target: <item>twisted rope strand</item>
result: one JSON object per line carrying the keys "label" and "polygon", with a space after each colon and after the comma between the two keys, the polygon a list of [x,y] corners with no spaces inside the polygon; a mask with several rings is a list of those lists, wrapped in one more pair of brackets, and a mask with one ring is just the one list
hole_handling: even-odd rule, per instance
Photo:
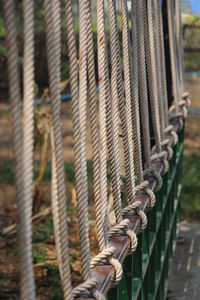
{"label": "twisted rope strand", "polygon": [[157,149],[158,154],[161,150],[161,137],[160,120],[159,101],[158,94],[158,90],[156,72],[156,60],[155,51],[154,30],[153,20],[152,9],[152,1],[148,1],[147,4],[147,15],[149,35],[149,41],[150,55],[147,56],[148,75],[150,92],[151,113],[152,117],[154,134],[155,138],[155,142]]}
{"label": "twisted rope strand", "polygon": [[137,179],[138,183],[142,182],[143,180],[142,162],[141,145],[140,121],[139,108],[139,101],[138,78],[138,59],[137,50],[138,46],[137,39],[137,34],[136,21],[132,26],[132,45],[130,42],[128,19],[127,4],[125,0],[122,9],[122,19],[126,19],[124,21],[125,28],[124,29],[126,32],[125,39],[127,39],[127,59],[128,57],[127,63],[130,69],[131,87],[131,91],[132,99],[131,103],[132,123],[133,132],[134,146],[134,153],[136,168]]}
{"label": "twisted rope strand", "polygon": [[[118,90],[119,110],[122,129],[123,144],[124,152],[125,165],[126,181],[128,200],[130,203],[134,197],[135,200],[135,197],[132,192],[133,189],[135,185],[134,165],[133,154],[133,146],[132,139],[129,138],[130,132],[128,134],[128,117],[126,111],[126,96],[124,100],[124,91],[122,83],[122,79],[121,64],[120,55],[119,38],[117,26],[116,15],[116,8],[114,2],[110,2],[110,11],[113,10],[115,11],[111,12],[110,13],[110,21],[113,15],[113,26],[111,26],[111,35],[113,40],[115,40],[115,46],[113,50],[111,51],[116,51],[117,67],[117,86]],[[114,57],[114,54],[111,56]],[[114,60],[113,63],[114,65]]]}
{"label": "twisted rope strand", "polygon": [[29,260],[29,267],[24,264],[25,269],[23,271],[24,273],[20,279],[25,281],[21,284],[25,286],[29,283],[29,287],[25,293],[21,295],[23,299],[36,299],[35,291],[34,276],[32,264],[32,213],[33,193],[32,189],[33,185],[33,153],[34,139],[33,141],[34,133],[34,2],[26,0],[24,2],[24,72],[24,103],[23,126],[23,185],[24,183],[23,190],[24,212],[23,210],[24,218],[26,219],[24,231],[24,243],[26,243],[26,251],[24,251],[24,260],[28,262]]}
{"label": "twisted rope strand", "polygon": [[[23,180],[24,178],[23,169],[22,148],[23,150],[22,135],[20,100],[21,100],[20,89],[17,44],[16,21],[14,2],[10,0],[8,1],[4,0],[3,2],[6,30],[7,31],[6,40],[8,56],[9,93],[10,99],[13,134],[14,157],[15,161],[15,174],[17,198],[17,231],[19,255],[20,281],[20,291],[21,299],[35,299],[36,297],[34,280],[32,262],[31,239],[31,199],[27,204],[24,200],[24,189]],[[28,57],[30,57],[30,61],[28,65],[25,72],[28,73],[28,86],[26,81],[26,106],[27,108],[27,93],[31,102],[30,105],[32,110],[33,101],[32,96],[33,66],[33,17],[32,0],[28,5],[27,0],[24,7],[25,13],[25,22],[29,21],[30,23],[25,33],[25,48],[26,62]],[[29,143],[27,150],[32,151],[32,145]],[[32,121],[31,119],[29,125],[30,132],[33,132],[30,124]],[[29,168],[29,173],[32,166],[32,162]],[[27,210],[30,218],[27,218]],[[26,36],[30,33],[30,37]],[[31,89],[27,90],[27,86]],[[28,46],[28,40],[30,43]]]}
{"label": "twisted rope strand", "polygon": [[[145,52],[144,35],[144,21],[143,10],[144,2],[140,1],[132,0],[132,31],[137,31],[137,37],[138,45],[137,49],[138,53],[138,67],[139,89],[139,96],[141,112],[142,132],[143,136],[144,154],[145,165],[148,167],[150,166],[150,135],[149,124],[148,101],[147,87],[146,66]],[[132,37],[133,40],[132,43],[136,43]]]}
{"label": "twisted rope strand", "polygon": [[87,37],[88,35],[87,42],[88,50],[87,54],[88,66],[88,72],[89,90],[90,112],[91,134],[92,138],[93,160],[93,171],[94,183],[93,181],[94,189],[94,196],[96,216],[97,236],[98,241],[100,250],[103,250],[105,242],[104,239],[103,223],[102,220],[101,185],[100,167],[99,147],[98,116],[97,112],[96,89],[95,75],[94,56],[94,50],[92,29],[90,8],[88,0],[86,1],[87,23]]}
{"label": "twisted rope strand", "polygon": [[176,114],[180,113],[179,112],[179,108],[178,103],[179,102],[178,97],[179,97],[178,90],[178,80],[176,71],[177,67],[176,53],[175,48],[175,44],[174,25],[174,8],[173,1],[169,0],[167,0],[168,20],[169,39],[170,57],[171,62],[172,82],[172,86],[174,99],[175,109]]}
{"label": "twisted rope strand", "polygon": [[[60,90],[59,65],[58,63],[59,59],[54,55],[58,54],[58,50],[56,48],[54,37],[55,33],[54,28],[59,25],[59,18],[56,13],[53,17],[52,7],[52,3],[47,0],[44,1],[45,19],[46,27],[47,49],[47,55],[49,72],[49,76],[50,92],[52,100],[52,127],[54,147],[53,151],[52,156],[55,155],[55,167],[57,171],[55,175],[55,185],[56,189],[54,191],[56,195],[54,201],[57,208],[53,213],[57,214],[54,218],[59,220],[55,228],[55,234],[57,235],[56,242],[60,242],[56,249],[60,249],[58,253],[58,259],[62,259],[59,261],[61,277],[65,299],[72,299],[71,289],[70,270],[68,247],[67,221],[66,208],[65,174],[64,173],[64,161],[62,143],[62,138],[60,116],[61,105],[60,98]],[[58,14],[59,10],[56,10]],[[56,32],[58,33],[58,29]]]}
{"label": "twisted rope strand", "polygon": [[[126,9],[125,5],[124,0],[121,1],[122,13],[122,17],[124,25],[122,29],[122,36],[123,52],[124,72],[124,76],[125,94],[126,108],[127,122],[127,126],[128,142],[131,146],[133,142],[132,137],[132,117],[131,112],[132,114],[131,105],[131,87],[130,66],[129,54],[128,35],[127,28],[126,21],[127,23],[126,13]],[[131,197],[127,199],[128,203],[132,203],[135,199],[135,196],[133,192]]]}

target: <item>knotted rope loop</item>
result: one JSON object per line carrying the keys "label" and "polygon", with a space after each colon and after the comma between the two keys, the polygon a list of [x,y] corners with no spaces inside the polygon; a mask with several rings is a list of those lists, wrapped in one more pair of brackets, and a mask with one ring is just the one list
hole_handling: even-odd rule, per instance
{"label": "knotted rope loop", "polygon": [[149,196],[150,200],[149,209],[150,207],[150,209],[154,207],[156,200],[156,198],[154,192],[150,189],[149,189],[148,185],[149,187],[149,181],[147,180],[145,180],[135,187],[135,189],[134,189],[137,194],[138,192],[142,191]]}
{"label": "knotted rope loop", "polygon": [[189,93],[188,92],[184,92],[182,95],[182,99],[186,101],[186,106],[189,107],[191,106],[191,100],[189,96]]}
{"label": "knotted rope loop", "polygon": [[168,125],[165,129],[165,134],[168,134],[172,136],[173,140],[173,145],[176,145],[178,141],[178,136],[174,130],[173,131],[173,126],[172,125]]}
{"label": "knotted rope loop", "polygon": [[[79,285],[72,290],[72,294],[74,298],[76,298],[80,297],[83,293],[88,293],[88,291],[94,289],[96,286],[98,282],[99,281],[95,278],[88,278],[85,282]],[[98,299],[97,297],[96,299]]]}
{"label": "knotted rope loop", "polygon": [[[165,139],[161,142],[161,146],[162,150],[163,150],[167,152],[167,159],[169,160],[171,159],[173,155],[173,151],[171,147],[169,145],[170,140],[171,139],[167,138]],[[156,150],[156,146],[153,146],[152,150],[152,154],[156,154],[157,148]]]}
{"label": "knotted rope loop", "polygon": [[[187,113],[188,115],[187,108],[187,104],[186,100],[182,100],[180,101],[179,101],[178,105],[180,109],[180,113],[175,114],[175,116],[179,116],[185,119],[187,118]],[[173,114],[175,111],[175,105],[173,104],[169,109],[169,115]]]}
{"label": "knotted rope loop", "polygon": [[97,265],[101,263],[106,261],[106,262],[114,267],[115,273],[115,277],[112,283],[113,285],[118,284],[122,277],[123,271],[121,263],[116,259],[112,257],[112,256],[116,250],[114,247],[106,247],[96,256],[92,259],[91,264],[91,269],[92,269]]}
{"label": "knotted rope loop", "polygon": [[158,173],[156,170],[154,165],[151,165],[150,167],[144,170],[143,175],[145,179],[146,176],[146,178],[150,176],[154,177],[156,180],[156,184],[155,191],[157,192],[162,186],[163,181],[161,175],[159,174]]}
{"label": "knotted rope loop", "polygon": [[130,254],[135,251],[138,243],[137,241],[137,237],[135,233],[130,229],[128,228],[129,226],[130,221],[127,219],[125,219],[118,224],[117,224],[112,228],[111,229],[108,234],[108,239],[110,239],[113,235],[122,233],[122,232],[126,234],[130,239],[130,245],[129,254]]}
{"label": "knotted rope loop", "polygon": [[166,173],[167,173],[169,166],[167,159],[166,160],[167,151],[161,151],[160,153],[156,153],[151,156],[151,161],[154,162],[157,160],[161,160],[164,166],[164,168],[162,172],[162,176],[163,175]]}
{"label": "knotted rope loop", "polygon": [[146,228],[147,224],[147,217],[145,213],[141,210],[141,205],[142,205],[141,201],[136,201],[126,207],[122,210],[122,215],[130,214],[135,213],[137,215],[139,215],[141,222],[141,230],[144,230]]}

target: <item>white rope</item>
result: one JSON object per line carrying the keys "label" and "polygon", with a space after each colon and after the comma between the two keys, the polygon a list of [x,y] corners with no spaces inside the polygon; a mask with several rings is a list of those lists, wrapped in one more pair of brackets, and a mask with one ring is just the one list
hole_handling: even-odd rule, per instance
{"label": "white rope", "polygon": [[148,100],[147,87],[146,64],[145,54],[144,31],[144,23],[143,6],[145,5],[144,1],[140,1],[132,0],[132,31],[136,30],[138,34],[137,33],[138,41],[138,68],[139,74],[138,72],[139,80],[139,96],[141,112],[142,131],[143,137],[144,152],[145,164],[147,168],[150,166],[150,134],[149,123]]}
{"label": "white rope", "polygon": [[[15,164],[15,175],[17,195],[17,231],[19,255],[20,283],[20,295],[21,299],[36,299],[35,287],[32,263],[32,250],[31,239],[32,235],[31,228],[32,198],[32,190],[29,189],[32,178],[32,168],[33,164],[32,159],[32,141],[33,127],[32,114],[34,102],[33,93],[34,85],[33,70],[33,1],[26,2],[24,3],[25,25],[27,26],[25,32],[25,65],[24,74],[28,75],[25,85],[25,95],[26,108],[25,112],[27,113],[27,108],[30,113],[28,123],[25,128],[27,141],[27,130],[29,130],[28,144],[26,146],[26,161],[30,154],[30,158],[27,167],[28,176],[26,184],[26,190],[24,194],[24,186],[23,182],[24,178],[22,152],[23,146],[20,103],[21,99],[20,90],[17,43],[16,21],[14,1],[3,0],[3,5],[5,18],[6,32],[6,39],[8,55],[9,94],[10,98],[11,111],[13,131],[13,140]],[[27,202],[23,201],[26,197]]]}
{"label": "white rope", "polygon": [[53,13],[52,3],[46,0],[44,2],[46,28],[47,46],[47,54],[49,74],[49,78],[50,92],[52,100],[52,129],[53,147],[52,152],[54,167],[53,165],[53,170],[55,170],[55,177],[53,178],[54,184],[52,196],[54,197],[52,205],[55,230],[55,239],[57,244],[56,248],[59,261],[59,265],[65,300],[66,299],[72,299],[71,288],[70,271],[68,247],[67,221],[66,208],[66,195],[65,184],[64,161],[62,143],[62,137],[60,117],[61,104],[60,97],[60,85],[59,54],[59,50],[56,46],[56,42],[59,37],[59,7],[57,7],[55,12]]}
{"label": "white rope", "polygon": [[27,290],[25,293],[21,295],[22,299],[35,299],[35,295],[34,276],[32,264],[32,213],[33,195],[32,191],[33,183],[33,168],[34,126],[34,2],[26,0],[24,2],[24,103],[23,126],[23,185],[23,193],[24,209],[23,213],[26,220],[24,231],[24,243],[20,244],[22,245],[26,243],[26,251],[24,251],[24,260],[29,262],[29,268],[24,269],[23,272],[24,273],[21,278],[25,281],[22,285],[26,282],[30,283],[29,289],[32,288],[32,290]]}

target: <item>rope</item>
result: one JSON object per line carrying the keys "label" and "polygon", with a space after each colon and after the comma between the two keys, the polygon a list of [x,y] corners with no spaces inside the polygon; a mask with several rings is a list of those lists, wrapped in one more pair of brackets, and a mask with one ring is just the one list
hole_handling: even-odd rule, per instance
{"label": "rope", "polygon": [[188,108],[191,104],[191,100],[190,100],[188,92],[185,92],[184,89],[184,68],[183,63],[184,59],[183,46],[183,35],[182,28],[181,17],[180,2],[176,0],[175,1],[175,5],[176,23],[176,39],[178,60],[179,68],[179,79],[180,83],[181,95],[182,99],[185,100],[185,104]]}
{"label": "rope", "polygon": [[165,134],[169,133],[172,137],[174,146],[177,143],[178,139],[178,137],[176,133],[173,129],[173,127],[169,125],[169,123],[168,118],[169,120],[168,111],[168,104],[167,89],[166,76],[165,59],[164,44],[163,25],[162,15],[161,6],[159,1],[155,1],[155,8],[154,6],[156,17],[157,15],[157,25],[159,30],[160,30],[159,34],[160,40],[160,51],[161,55],[160,59],[161,69],[161,80],[163,84],[163,106],[164,118],[165,130]]}
{"label": "rope", "polygon": [[147,168],[150,166],[150,133],[149,124],[148,101],[147,87],[146,64],[145,54],[144,31],[144,19],[143,10],[145,5],[145,1],[138,1],[134,0],[132,3],[132,29],[134,32],[134,27],[138,32],[138,60],[139,92],[139,96],[141,112],[142,131],[143,137],[144,152],[145,164]]}
{"label": "rope", "polygon": [[155,58],[156,78],[157,82],[158,92],[159,102],[158,100],[160,115],[159,114],[160,119],[160,123],[161,137],[162,142],[164,139],[164,126],[165,128],[164,119],[165,121],[164,114],[163,102],[164,94],[162,82],[162,78],[161,65],[162,65],[161,56],[160,36],[159,23],[159,19],[157,7],[157,3],[158,1],[153,0],[153,13],[152,11],[154,22],[154,36],[155,44],[154,42],[155,52]]}
{"label": "rope", "polygon": [[[22,295],[22,299],[30,298],[31,299],[35,299],[35,295],[34,276],[32,264],[32,208],[33,194],[32,190],[33,184],[33,155],[34,139],[33,141],[34,133],[34,2],[26,0],[24,2],[24,71],[24,103],[23,126],[23,185],[23,193],[24,209],[23,213],[26,220],[24,231],[25,238],[24,241],[27,247],[25,253],[24,252],[25,258],[24,256],[25,261],[29,261],[29,266],[23,266],[27,268],[23,270],[24,274],[21,276],[25,281],[22,285],[26,282],[29,282],[30,285],[28,290]],[[24,279],[26,275],[29,279]]]}
{"label": "rope", "polygon": [[[142,129],[144,150],[144,156],[145,166],[146,170],[143,172],[143,176],[153,175],[157,181],[157,190],[161,186],[162,180],[160,176],[156,173],[155,168],[151,165],[150,136],[149,122],[148,101],[147,87],[146,64],[146,58],[149,53],[148,36],[148,32],[146,16],[146,3],[143,1],[136,1],[138,2],[132,1],[132,27],[137,29],[137,25],[140,30],[137,30],[138,42],[138,65],[139,87],[139,95],[141,114]],[[134,21],[136,17],[136,24]],[[145,32],[145,38],[143,37]],[[146,56],[144,55],[146,50]]]}
{"label": "rope", "polygon": [[[122,7],[122,13],[126,20],[125,24],[126,38],[127,42],[126,44],[127,58],[128,56],[127,63],[127,67],[129,70],[129,75],[130,73],[132,99],[131,103],[132,121],[133,134],[134,144],[134,153],[136,169],[137,180],[139,185],[143,180],[143,172],[141,146],[140,120],[139,107],[139,98],[138,75],[138,52],[137,54],[138,48],[137,35],[136,20],[133,16],[133,7],[132,10],[132,20],[131,18],[132,26],[131,30],[132,32],[132,43],[130,43],[129,27],[128,23],[128,19],[127,4]],[[136,9],[136,4],[135,7]]]}
{"label": "rope", "polygon": [[172,86],[174,99],[175,109],[175,113],[177,114],[179,113],[179,109],[178,102],[179,102],[178,97],[178,84],[177,71],[176,73],[177,67],[177,63],[175,51],[175,44],[174,25],[175,27],[174,20],[174,8],[173,1],[167,0],[168,20],[169,39],[170,57],[171,62],[172,82]]}
{"label": "rope", "polygon": [[[31,197],[32,190],[29,189],[32,178],[32,150],[32,140],[33,128],[32,124],[33,96],[33,86],[34,88],[33,74],[33,1],[26,1],[24,4],[25,22],[26,26],[25,37],[25,61],[27,64],[24,71],[27,76],[25,87],[25,98],[26,112],[29,111],[28,122],[25,127],[26,135],[26,141],[27,139],[27,131],[29,131],[30,135],[28,139],[28,143],[25,147],[26,153],[25,162],[30,155],[30,160],[28,163],[26,173],[28,172],[28,178],[25,178],[23,170],[22,149],[23,149],[20,101],[21,100],[20,89],[17,46],[16,21],[14,2],[4,0],[3,5],[5,17],[5,23],[7,32],[6,37],[8,56],[9,93],[10,97],[11,111],[13,131],[13,140],[15,164],[15,175],[17,195],[17,218],[18,222],[17,227],[18,239],[19,257],[20,279],[20,289],[21,299],[35,299],[36,297],[34,280],[32,263],[31,236],[32,236],[31,229],[32,198]],[[26,183],[26,191],[24,192],[23,178],[28,180]],[[25,202],[25,197],[28,202]]]}
{"label": "rope", "polygon": [[147,6],[147,11],[148,15],[147,21],[148,19],[149,44],[150,54],[147,58],[147,67],[149,83],[150,93],[151,113],[152,117],[154,134],[156,147],[158,154],[161,150],[161,139],[160,118],[159,104],[158,91],[157,81],[156,70],[156,60],[155,49],[154,32],[154,28],[152,10],[152,1],[148,1]]}
{"label": "rope", "polygon": [[180,123],[180,127],[184,126],[181,118],[187,118],[187,110],[186,106],[190,106],[191,102],[189,98],[188,93],[183,93],[183,71],[182,62],[180,62],[180,58],[184,59],[183,58],[183,54],[179,48],[182,48],[181,26],[180,13],[180,6],[176,1],[176,34],[175,29],[174,14],[175,16],[174,7],[174,3],[168,2],[168,18],[169,38],[170,52],[172,75],[172,79],[174,99],[174,104],[170,107],[169,112],[172,118],[178,118]]}
{"label": "rope", "polygon": [[117,63],[116,61],[117,69],[117,85],[118,93],[119,109],[122,131],[123,144],[124,152],[125,167],[126,179],[126,185],[127,189],[128,201],[131,202],[134,197],[132,192],[135,185],[134,163],[133,156],[133,151],[132,134],[128,122],[130,125],[130,115],[128,115],[126,107],[127,97],[124,98],[124,92],[122,82],[121,63],[120,54],[119,39],[117,27],[116,16],[116,9],[114,5],[113,1],[109,3],[112,4],[114,11],[113,13],[110,13],[110,21],[112,16],[114,17],[112,24],[114,25],[110,26],[111,37],[113,42],[115,39],[115,44],[112,51],[112,45],[111,47],[113,63],[112,63],[114,69],[115,64],[114,61],[114,51],[116,51],[116,55]]}
{"label": "rope", "polygon": [[87,0],[86,4],[87,18],[87,39],[88,51],[87,55],[88,63],[88,70],[89,92],[90,115],[91,133],[92,140],[93,166],[93,175],[94,179],[93,183],[94,187],[94,196],[96,216],[97,236],[99,246],[101,250],[104,248],[104,235],[102,218],[101,197],[101,176],[99,176],[100,172],[100,167],[99,146],[98,117],[96,97],[96,90],[95,73],[94,58],[93,33],[92,35],[91,17],[89,3]]}
{"label": "rope", "polygon": [[[131,94],[132,93],[131,86],[130,62],[129,51],[129,35],[128,26],[127,21],[128,23],[127,16],[127,8],[124,2],[124,0],[121,1],[122,15],[122,21],[124,25],[123,24],[122,33],[123,54],[124,70],[124,76],[125,94],[126,104],[127,124],[127,129],[129,146],[133,143],[132,138],[132,119]],[[131,202],[135,201],[135,196],[133,192],[131,190],[132,196],[130,199],[128,196],[127,202],[129,203],[133,203]]]}
{"label": "rope", "polygon": [[[58,55],[58,50],[55,43],[59,36],[59,31],[57,25],[59,28],[59,6],[53,14],[53,10],[52,3],[46,0],[44,2],[46,28],[47,48],[47,54],[49,73],[50,92],[52,100],[52,132],[53,142],[52,157],[55,156],[53,160],[56,172],[55,177],[55,184],[52,195],[56,197],[52,201],[53,214],[55,229],[56,243],[59,244],[55,247],[58,251],[59,266],[65,299],[71,299],[72,297],[71,290],[70,269],[68,249],[67,221],[66,210],[66,195],[65,186],[64,163],[62,144],[62,138],[60,116],[61,105],[60,98],[59,58],[55,56]],[[57,38],[54,40],[55,33]]]}
{"label": "rope", "polygon": [[161,98],[159,102],[159,97],[162,97],[161,93],[159,95],[160,89],[158,82],[160,79],[157,73],[158,69],[158,62],[156,61],[157,53],[155,45],[154,27],[153,20],[153,6],[151,1],[148,1],[147,5],[148,19],[149,37],[149,41],[150,55],[148,61],[148,74],[150,91],[151,113],[152,117],[154,134],[155,138],[155,143],[156,153],[151,158],[152,162],[158,159],[163,161],[164,167],[164,172],[168,171],[168,163],[166,159],[166,151],[162,151],[162,148],[163,130],[164,132],[163,123],[161,127],[160,123],[163,119],[163,114],[161,100]]}

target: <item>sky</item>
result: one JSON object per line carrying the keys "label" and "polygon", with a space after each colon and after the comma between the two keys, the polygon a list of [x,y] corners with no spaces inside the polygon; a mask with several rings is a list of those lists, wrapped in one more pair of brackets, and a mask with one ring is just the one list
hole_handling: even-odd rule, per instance
{"label": "sky", "polygon": [[191,6],[192,4],[192,9],[193,13],[200,13],[200,0],[190,0]]}

